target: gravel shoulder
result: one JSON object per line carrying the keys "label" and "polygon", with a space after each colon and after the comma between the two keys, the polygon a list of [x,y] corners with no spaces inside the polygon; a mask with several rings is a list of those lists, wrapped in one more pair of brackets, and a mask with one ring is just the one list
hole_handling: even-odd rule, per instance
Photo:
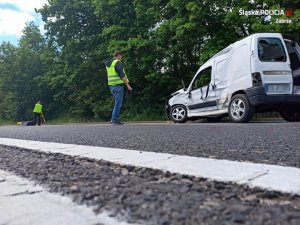
{"label": "gravel shoulder", "polygon": [[52,191],[71,197],[76,203],[88,205],[95,208],[95,212],[110,211],[112,216],[130,222],[155,225],[168,224],[230,224],[300,224],[300,197],[248,188],[244,186],[214,182],[203,179],[167,173],[156,170],[119,165],[106,162],[68,156],[60,154],[48,154],[34,151],[30,151],[12,147],[0,147],[0,169],[13,172],[20,176],[27,178],[43,186]]}

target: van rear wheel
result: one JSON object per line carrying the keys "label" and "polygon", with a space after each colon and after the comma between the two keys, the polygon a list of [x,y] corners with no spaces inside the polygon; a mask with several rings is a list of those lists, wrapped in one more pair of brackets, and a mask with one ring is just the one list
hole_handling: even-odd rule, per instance
{"label": "van rear wheel", "polygon": [[255,112],[254,107],[251,105],[249,100],[245,94],[238,94],[232,97],[229,105],[228,112],[230,117],[233,122],[242,123],[249,122],[252,118]]}
{"label": "van rear wheel", "polygon": [[285,120],[289,122],[299,122],[300,120],[300,106],[292,105],[288,106],[284,107],[286,108],[281,109],[279,113],[280,113],[281,117]]}
{"label": "van rear wheel", "polygon": [[173,106],[170,112],[170,117],[173,122],[178,123],[185,123],[187,120],[187,110],[185,106],[183,105],[176,105],[174,106]]}

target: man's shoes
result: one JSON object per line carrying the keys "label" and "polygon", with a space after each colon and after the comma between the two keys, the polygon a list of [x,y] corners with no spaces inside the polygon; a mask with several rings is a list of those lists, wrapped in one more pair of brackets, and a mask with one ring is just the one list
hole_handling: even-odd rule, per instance
{"label": "man's shoes", "polygon": [[111,121],[111,124],[114,125],[123,125],[125,124],[119,121]]}

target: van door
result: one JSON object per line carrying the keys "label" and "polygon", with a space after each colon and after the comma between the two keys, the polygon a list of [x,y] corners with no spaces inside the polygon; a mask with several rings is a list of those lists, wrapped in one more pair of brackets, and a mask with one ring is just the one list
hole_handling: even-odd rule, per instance
{"label": "van door", "polygon": [[293,82],[292,73],[288,56],[286,50],[286,48],[281,35],[273,34],[260,34],[256,40],[256,45],[253,46],[255,54],[252,55],[253,58],[252,63],[253,62],[252,66],[253,72],[260,72],[262,80],[266,94],[292,94],[293,89],[292,86]]}
{"label": "van door", "polygon": [[[300,46],[299,42],[295,39],[283,39],[285,40],[285,44],[287,49],[291,65],[292,73],[293,73],[294,85],[300,86]],[[294,88],[295,90],[295,87]]]}
{"label": "van door", "polygon": [[212,67],[208,67],[200,72],[198,74],[194,79],[191,85],[190,86],[189,96],[187,100],[187,106],[191,113],[197,113],[212,110],[216,110],[217,108],[215,91],[213,87],[212,72]]}
{"label": "van door", "polygon": [[216,61],[215,65],[214,82],[214,87],[216,99],[221,101],[218,101],[218,109],[222,109],[227,106],[225,106],[225,102],[227,101],[228,93],[228,82],[230,70],[230,63],[229,58],[225,57],[222,58]]}

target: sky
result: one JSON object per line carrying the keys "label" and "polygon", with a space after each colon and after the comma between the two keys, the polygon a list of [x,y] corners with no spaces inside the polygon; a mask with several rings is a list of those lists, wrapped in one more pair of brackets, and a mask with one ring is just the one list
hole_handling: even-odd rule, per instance
{"label": "sky", "polygon": [[17,46],[23,30],[27,22],[33,21],[36,25],[40,26],[40,30],[43,31],[43,24],[41,19],[41,15],[35,13],[34,8],[42,8],[42,6],[48,3],[48,0],[0,0],[0,45],[3,41],[12,43]]}

